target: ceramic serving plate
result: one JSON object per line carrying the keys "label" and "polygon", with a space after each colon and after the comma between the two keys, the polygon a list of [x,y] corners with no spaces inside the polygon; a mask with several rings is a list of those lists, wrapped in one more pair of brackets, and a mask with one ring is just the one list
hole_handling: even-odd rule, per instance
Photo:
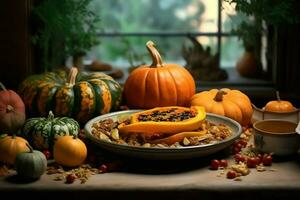
{"label": "ceramic serving plate", "polygon": [[230,127],[233,133],[232,136],[222,141],[216,143],[196,146],[159,148],[157,147],[138,147],[121,144],[118,144],[102,140],[94,136],[91,132],[92,124],[98,121],[108,119],[106,118],[111,118],[114,120],[118,120],[118,118],[128,116],[142,110],[130,110],[124,111],[115,112],[103,115],[97,117],[92,119],[86,123],[85,128],[86,136],[97,145],[102,148],[114,153],[125,156],[129,157],[133,157],[146,159],[167,160],[186,159],[200,157],[209,155],[217,152],[229,146],[241,135],[242,129],[239,123],[229,118],[213,114],[207,113],[206,119],[213,123],[218,124],[222,123]]}

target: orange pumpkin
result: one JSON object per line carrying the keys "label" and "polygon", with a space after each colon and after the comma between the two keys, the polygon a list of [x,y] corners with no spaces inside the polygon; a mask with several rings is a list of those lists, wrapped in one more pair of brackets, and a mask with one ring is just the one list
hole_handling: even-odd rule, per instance
{"label": "orange pumpkin", "polygon": [[125,83],[124,88],[124,97],[127,104],[130,108],[142,108],[147,109],[156,107],[173,106],[189,106],[190,102],[190,98],[195,94],[195,82],[193,78],[189,72],[183,67],[179,65],[175,64],[163,64],[162,59],[159,53],[155,47],[153,41],[148,41],[146,45],[148,50],[149,51],[153,61],[151,65],[143,65],[134,70],[129,76]]}
{"label": "orange pumpkin", "polygon": [[267,103],[265,107],[265,111],[278,112],[287,112],[292,111],[294,110],[294,106],[288,101],[281,100],[280,97],[278,90],[276,93],[277,99],[278,100],[271,101]]}
{"label": "orange pumpkin", "polygon": [[236,90],[232,90],[223,88],[222,90],[214,89],[208,91],[204,91],[196,94],[192,97],[191,104],[193,106],[204,106],[207,113],[208,112],[213,113],[221,115],[226,116],[235,120],[243,125],[248,125],[251,119],[253,111],[250,100],[245,94],[240,91]]}
{"label": "orange pumpkin", "polygon": [[54,145],[53,151],[53,155],[56,162],[62,165],[69,167],[74,167],[78,166],[84,162],[87,156],[87,150],[86,146],[80,139],[75,136],[60,136],[57,140]]}
{"label": "orange pumpkin", "polygon": [[29,152],[30,150],[27,145],[28,145],[28,142],[24,139],[20,137],[16,137],[15,135],[11,136],[2,136],[2,138],[0,140],[0,161],[7,164],[14,164],[17,154],[21,152]]}
{"label": "orange pumpkin", "polygon": [[25,106],[21,98],[17,93],[12,90],[7,90],[4,85],[0,82],[0,87],[3,91],[0,91],[0,129],[2,132],[6,131],[10,132],[14,132],[20,128],[22,127],[25,122]]}

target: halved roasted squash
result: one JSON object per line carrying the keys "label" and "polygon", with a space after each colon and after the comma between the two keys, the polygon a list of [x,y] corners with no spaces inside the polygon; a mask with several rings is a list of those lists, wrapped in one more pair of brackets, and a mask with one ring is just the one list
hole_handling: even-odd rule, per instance
{"label": "halved roasted squash", "polygon": [[204,107],[198,106],[193,106],[190,108],[174,106],[168,107],[158,107],[153,109],[147,110],[133,114],[129,125],[124,123],[120,124],[118,128],[121,133],[142,133],[147,135],[164,133],[165,134],[173,134],[181,132],[191,131],[196,130],[201,126],[201,121],[206,118],[206,113]]}

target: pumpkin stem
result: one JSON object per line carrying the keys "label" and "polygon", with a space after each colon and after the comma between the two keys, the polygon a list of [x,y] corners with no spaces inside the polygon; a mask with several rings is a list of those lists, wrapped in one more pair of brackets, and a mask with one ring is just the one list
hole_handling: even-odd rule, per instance
{"label": "pumpkin stem", "polygon": [[76,67],[72,67],[70,70],[68,77],[67,82],[68,83],[73,86],[74,84],[75,86],[76,81],[76,77],[78,73],[78,69]]}
{"label": "pumpkin stem", "polygon": [[54,119],[54,115],[52,111],[49,111],[49,113],[47,119],[47,120],[52,121]]}
{"label": "pumpkin stem", "polygon": [[77,134],[73,135],[73,139],[77,139],[77,135],[75,135]]}
{"label": "pumpkin stem", "polygon": [[161,67],[163,66],[162,61],[161,55],[160,54],[156,48],[155,49],[155,45],[152,41],[148,41],[146,44],[146,46],[151,56],[152,60],[151,68],[152,67]]}
{"label": "pumpkin stem", "polygon": [[33,154],[33,147],[32,149],[31,145],[28,144],[30,143],[26,143],[26,145],[29,149],[31,154],[32,152]]}
{"label": "pumpkin stem", "polygon": [[7,105],[6,112],[7,113],[11,112],[15,109],[10,105]]}
{"label": "pumpkin stem", "polygon": [[276,90],[276,93],[277,101],[281,101],[280,95],[278,90],[277,92]]}
{"label": "pumpkin stem", "polygon": [[6,88],[2,83],[1,81],[0,84],[0,88],[5,91],[8,90]]}
{"label": "pumpkin stem", "polygon": [[215,101],[219,102],[223,101],[223,95],[227,93],[221,90],[219,90],[215,96],[214,99]]}

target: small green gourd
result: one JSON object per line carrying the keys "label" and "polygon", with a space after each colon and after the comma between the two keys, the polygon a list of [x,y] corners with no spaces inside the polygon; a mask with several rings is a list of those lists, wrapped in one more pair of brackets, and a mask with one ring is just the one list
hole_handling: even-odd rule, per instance
{"label": "small green gourd", "polygon": [[16,155],[15,167],[18,175],[19,176],[26,179],[36,179],[40,178],[40,176],[44,174],[47,168],[47,160],[45,156],[42,152],[34,150],[31,146],[27,144],[30,150],[29,152],[22,152]]}

